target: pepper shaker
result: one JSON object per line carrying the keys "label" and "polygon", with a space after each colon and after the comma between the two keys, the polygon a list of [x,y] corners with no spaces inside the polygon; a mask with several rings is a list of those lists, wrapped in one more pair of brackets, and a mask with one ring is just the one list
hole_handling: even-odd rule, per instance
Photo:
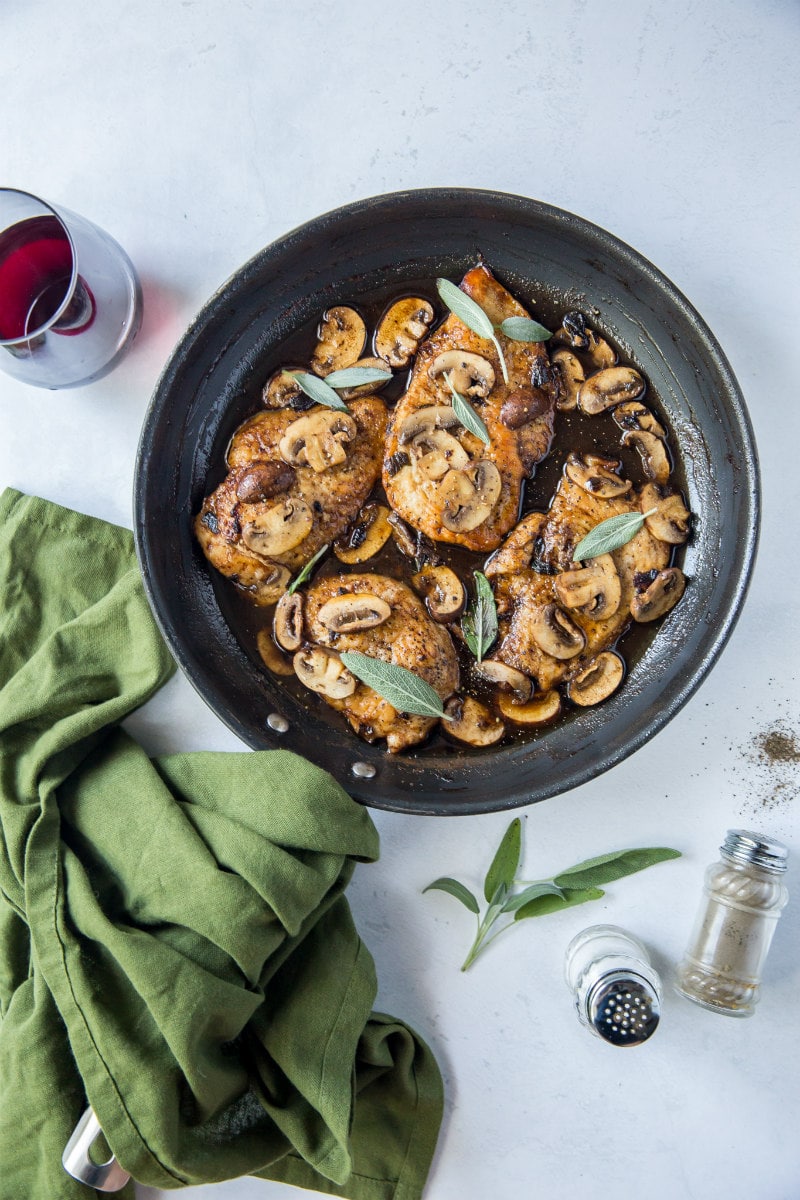
{"label": "pepper shaker", "polygon": [[789,897],[781,877],[786,870],[788,849],[779,842],[749,831],[735,829],[727,832],[719,861],[709,866],[705,874],[704,896],[686,952],[678,968],[676,990],[683,996],[709,1010],[737,1017],[751,1017],[759,998],[761,973],[780,914]]}
{"label": "pepper shaker", "polygon": [[650,963],[648,952],[642,942],[619,927],[612,925],[595,925],[584,930],[573,938],[566,951],[565,980],[573,994],[579,1020],[595,1035],[615,1045],[637,1045],[652,1037],[660,1018],[661,985],[659,977]]}

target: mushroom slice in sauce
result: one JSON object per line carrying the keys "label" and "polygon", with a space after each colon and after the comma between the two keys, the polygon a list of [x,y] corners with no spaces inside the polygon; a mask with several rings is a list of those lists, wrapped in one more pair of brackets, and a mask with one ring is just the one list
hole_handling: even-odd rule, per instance
{"label": "mushroom slice in sauce", "polygon": [[302,365],[281,368],[274,372],[265,385],[262,394],[262,400],[266,408],[273,410],[288,408],[311,408],[315,402],[304,394],[299,385],[288,372],[301,372],[306,369]]}
{"label": "mushroom slice in sauce", "polygon": [[637,623],[645,623],[656,619],[668,613],[683,595],[686,581],[681,569],[671,567],[663,570],[634,576],[634,593],[631,603],[631,614]]}
{"label": "mushroom slice in sauce", "polygon": [[643,488],[641,496],[641,512],[650,514],[645,517],[645,524],[648,530],[656,539],[666,543],[675,545],[684,543],[689,536],[691,515],[679,493],[658,485],[650,483]]}
{"label": "mushroom slice in sauce", "polygon": [[312,691],[333,699],[343,699],[353,694],[357,685],[355,677],[349,672],[335,652],[322,647],[313,646],[296,652],[293,659],[294,670],[301,683]]}
{"label": "mushroom slice in sauce", "polygon": [[630,431],[637,431],[649,433],[665,441],[667,435],[665,430],[648,407],[637,401],[629,401],[621,404],[614,408],[612,414],[612,419],[623,432]]}
{"label": "mushroom slice in sauce", "polygon": [[282,652],[275,643],[269,629],[261,629],[257,636],[257,648],[264,664],[272,673],[282,676],[290,676],[294,674],[292,662]]}
{"label": "mushroom slice in sauce", "polygon": [[604,700],[614,692],[622,681],[625,673],[625,665],[618,655],[609,650],[601,653],[577,674],[570,682],[568,688],[568,696],[573,703],[583,707],[595,705]]}
{"label": "mushroom slice in sauce", "polygon": [[502,721],[483,704],[471,696],[454,696],[444,705],[444,712],[450,719],[441,723],[443,731],[460,741],[479,747],[493,745],[502,739],[505,733],[505,727]]}
{"label": "mushroom slice in sauce", "polygon": [[596,415],[611,407],[623,402],[638,399],[645,391],[645,381],[638,371],[629,367],[618,366],[604,369],[589,377],[579,389],[578,398],[578,407],[588,415]]}
{"label": "mushroom slice in sauce", "polygon": [[577,407],[579,390],[584,383],[586,378],[583,366],[577,356],[572,351],[562,347],[552,354],[552,365],[557,374],[559,385],[557,408],[562,411],[571,411]]}
{"label": "mushroom slice in sauce", "polygon": [[668,453],[664,441],[660,438],[651,433],[640,431],[626,431],[621,438],[624,445],[633,445],[638,451],[640,455],[644,472],[649,479],[660,485],[666,484],[669,478],[671,467]]}
{"label": "mushroom slice in sauce", "polygon": [[359,592],[335,596],[323,605],[317,615],[317,621],[332,633],[352,633],[372,628],[382,624],[391,617],[391,607],[385,600],[371,593]]}
{"label": "mushroom slice in sauce", "polygon": [[352,416],[329,409],[319,409],[295,421],[289,426],[279,444],[279,452],[286,463],[296,466],[308,465],[316,474],[347,461],[346,445],[355,439],[357,432],[357,424]]}
{"label": "mushroom slice in sauce", "polygon": [[631,490],[631,482],[622,478],[616,473],[621,465],[620,461],[586,453],[583,457],[573,453],[568,456],[565,466],[565,473],[570,480],[595,497],[608,499],[625,495]]}
{"label": "mushroom slice in sauce", "polygon": [[425,567],[414,575],[411,581],[414,588],[423,599],[430,616],[439,623],[449,623],[457,619],[462,613],[466,604],[466,589],[454,571],[448,567],[432,565]]}
{"label": "mushroom slice in sauce", "polygon": [[490,362],[478,354],[460,350],[449,350],[438,355],[428,369],[428,375],[434,381],[442,380],[449,394],[450,384],[457,393],[472,399],[486,399],[494,386],[495,380],[495,372]]}
{"label": "mushroom slice in sauce", "polygon": [[385,506],[373,502],[366,505],[357,520],[346,533],[336,540],[333,547],[336,557],[341,561],[348,564],[359,564],[368,560],[380,551],[390,536],[392,528],[389,522],[390,510]]}
{"label": "mushroom slice in sauce", "polygon": [[526,703],[519,703],[508,693],[500,693],[496,699],[501,712],[505,718],[519,725],[532,726],[542,725],[553,721],[560,714],[562,705],[558,691],[552,690],[535,694]]}
{"label": "mushroom slice in sauce", "polygon": [[583,567],[559,573],[554,580],[554,587],[560,603],[566,608],[575,610],[595,620],[601,620],[615,614],[619,608],[622,592],[620,579],[613,558],[609,553],[588,560]]}
{"label": "mushroom slice in sauce", "polygon": [[275,461],[260,463],[256,462],[241,475],[236,486],[236,498],[243,503],[258,503],[266,501],[289,490],[295,479],[295,470],[285,462]]}
{"label": "mushroom slice in sauce", "polygon": [[582,652],[586,644],[586,635],[557,604],[549,604],[536,609],[532,616],[530,631],[533,638],[541,650],[559,660],[566,660],[575,656]]}
{"label": "mushroom slice in sauce", "polygon": [[408,366],[434,319],[434,311],[432,305],[426,300],[413,297],[407,297],[395,302],[381,319],[375,333],[375,350],[377,355],[392,367],[399,368]]}
{"label": "mushroom slice in sauce", "polygon": [[585,353],[596,370],[606,369],[615,366],[618,360],[616,352],[606,340],[592,329],[586,326],[586,338],[587,342]]}
{"label": "mushroom slice in sauce", "polygon": [[303,596],[299,591],[291,594],[285,592],[278,602],[273,620],[273,635],[276,642],[285,650],[291,652],[297,651],[303,643],[304,637],[304,605]]}
{"label": "mushroom slice in sauce", "polygon": [[312,356],[311,366],[314,373],[323,377],[331,372],[355,365],[362,354],[366,341],[366,328],[363,320],[354,309],[343,306],[335,306],[325,312],[317,332],[318,341]]}
{"label": "mushroom slice in sauce", "polygon": [[313,524],[313,517],[311,509],[303,500],[296,498],[287,498],[278,504],[256,515],[242,527],[242,540],[249,550],[262,557],[271,558],[284,554],[301,543],[311,531]]}
{"label": "mushroom slice in sauce", "polygon": [[502,691],[513,693],[517,703],[523,703],[530,697],[532,690],[532,683],[529,677],[522,672],[498,660],[485,659],[480,663],[476,663],[473,668],[477,675],[495,684]]}
{"label": "mushroom slice in sauce", "polygon": [[442,510],[441,522],[444,527],[455,532],[467,532],[476,528],[488,518],[499,498],[502,488],[502,482],[499,470],[492,461],[483,460],[467,469],[450,471],[443,479],[439,487]]}

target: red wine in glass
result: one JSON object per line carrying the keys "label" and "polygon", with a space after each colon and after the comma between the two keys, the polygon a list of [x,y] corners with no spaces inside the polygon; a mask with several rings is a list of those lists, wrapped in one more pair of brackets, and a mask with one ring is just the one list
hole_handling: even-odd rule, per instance
{"label": "red wine in glass", "polygon": [[[53,216],[40,216],[21,221],[0,234],[0,340],[12,341],[33,337],[53,319],[70,293],[74,259],[70,240],[58,219]],[[79,279],[73,295],[56,323],[57,332],[67,336],[82,332],[92,323],[95,308],[92,296],[84,281]]]}

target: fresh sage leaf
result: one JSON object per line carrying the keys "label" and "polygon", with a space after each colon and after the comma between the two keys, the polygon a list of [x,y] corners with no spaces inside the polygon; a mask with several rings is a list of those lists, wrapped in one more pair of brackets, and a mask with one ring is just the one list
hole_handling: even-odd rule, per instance
{"label": "fresh sage leaf", "polygon": [[438,890],[446,893],[457,899],[470,911],[477,915],[479,911],[478,901],[470,890],[456,879],[449,877],[441,877],[428,885],[423,889],[423,893],[433,890]]}
{"label": "fresh sage leaf", "polygon": [[521,849],[521,823],[519,818],[515,818],[510,824],[500,843],[486,876],[484,886],[484,895],[487,903],[498,904],[497,894],[504,885],[507,891],[512,885],[518,868]]}
{"label": "fresh sage leaf", "polygon": [[475,571],[476,594],[461,622],[462,632],[469,649],[479,663],[498,636],[498,625],[496,604],[490,583],[482,572]]}
{"label": "fresh sage leaf", "polygon": [[340,411],[349,412],[348,407],[328,383],[316,376],[306,372],[292,372],[286,371],[283,373],[294,379],[303,392],[317,403]]}
{"label": "fresh sage leaf", "polygon": [[622,513],[607,519],[592,528],[589,532],[577,545],[573,553],[573,561],[586,561],[619,548],[631,540],[643,526],[646,517],[652,515],[655,509],[651,509],[647,513],[635,512]]}
{"label": "fresh sage leaf", "polygon": [[442,700],[431,686],[412,671],[356,651],[343,651],[339,656],[347,669],[360,680],[375,691],[399,712],[451,720],[444,712]]}
{"label": "fresh sage leaf", "polygon": [[463,396],[455,390],[448,372],[445,377],[452,395],[452,408],[459,421],[468,431],[472,433],[488,446],[491,440],[488,429],[482,419]]}
{"label": "fresh sage leaf", "polygon": [[287,592],[290,596],[308,579],[314,567],[326,552],[329,548],[329,544],[324,544],[304,566],[287,588]]}
{"label": "fresh sage leaf", "polygon": [[523,891],[513,894],[507,898],[503,907],[503,913],[515,912],[529,902],[545,895],[551,895],[564,898],[565,894],[563,889],[551,882],[543,882],[527,886]]}
{"label": "fresh sage leaf", "polygon": [[543,342],[550,338],[553,334],[537,321],[524,317],[511,317],[505,319],[499,327],[502,333],[511,340],[534,343]]}
{"label": "fresh sage leaf", "polygon": [[391,371],[372,367],[361,367],[355,366],[334,371],[325,376],[325,381],[331,388],[349,388],[377,382],[386,382],[393,377]]}
{"label": "fresh sage leaf", "polygon": [[571,907],[602,898],[604,892],[600,889],[592,887],[583,889],[564,888],[562,896],[551,894],[540,895],[519,908],[514,915],[514,920],[518,921],[550,914]]}
{"label": "fresh sage leaf", "polygon": [[495,328],[490,318],[480,306],[456,285],[447,279],[439,278],[436,283],[438,293],[445,305],[462,323],[479,336],[492,341],[497,351],[504,381],[508,384],[508,372],[501,346],[495,335]]}
{"label": "fresh sage leaf", "polygon": [[562,888],[591,888],[617,880],[662,862],[680,857],[680,852],[670,848],[644,848],[631,850],[613,852],[596,858],[587,860],[562,872],[554,877],[554,882]]}

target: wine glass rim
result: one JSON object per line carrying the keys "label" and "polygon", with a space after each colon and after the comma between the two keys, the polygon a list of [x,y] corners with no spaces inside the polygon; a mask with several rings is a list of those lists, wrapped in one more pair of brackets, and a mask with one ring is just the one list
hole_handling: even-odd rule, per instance
{"label": "wine glass rim", "polygon": [[[28,330],[24,336],[4,339],[0,337],[0,346],[18,346],[26,344],[47,331],[60,319],[70,303],[74,294],[78,277],[76,248],[71,232],[60,213],[51,205],[40,197],[23,189],[7,187],[0,187],[0,197],[6,194],[13,194],[24,197],[38,204],[57,221],[70,246],[71,264],[71,274],[69,284],[62,301],[50,318],[34,329]],[[6,228],[12,228],[22,221],[16,221]]]}

